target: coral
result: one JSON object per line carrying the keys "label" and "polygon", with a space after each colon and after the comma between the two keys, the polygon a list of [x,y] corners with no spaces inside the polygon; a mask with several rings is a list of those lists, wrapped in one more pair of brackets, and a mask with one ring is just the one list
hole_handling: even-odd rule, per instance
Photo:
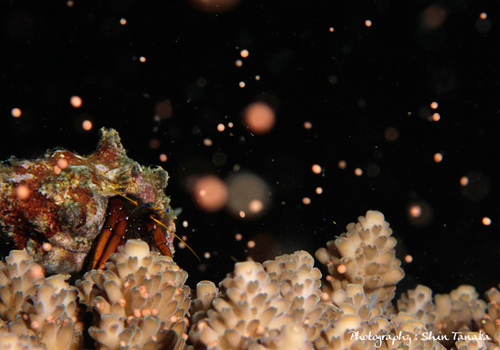
{"label": "coral", "polygon": [[132,349],[136,348],[149,349],[181,349],[185,342],[188,322],[186,316],[190,303],[190,288],[184,284],[187,278],[187,273],[176,265],[170,257],[161,256],[159,253],[151,252],[149,247],[145,242],[138,240],[129,240],[125,245],[118,248],[119,251],[111,256],[105,270],[93,270],[85,274],[84,278],[76,282],[80,292],[80,300],[94,311],[96,315],[95,326],[90,327],[89,333],[101,349]]}
{"label": "coral", "polygon": [[[207,307],[205,296],[218,295],[212,299],[208,310],[200,310],[192,317],[195,321],[190,332],[191,341],[195,344],[202,344],[207,347],[221,349],[313,349],[312,341],[318,336],[321,329],[327,326],[335,313],[334,307],[326,303],[322,298],[320,278],[322,274],[313,266],[314,261],[311,255],[303,250],[290,255],[284,255],[272,261],[267,261],[264,265],[251,261],[236,263],[234,272],[222,281],[220,285],[221,292],[217,293],[212,287],[193,303]],[[205,282],[200,284],[198,290],[210,285]],[[205,317],[200,318],[200,311]]]}
{"label": "coral", "polygon": [[494,339],[497,344],[500,344],[500,291],[496,288],[492,288],[486,292],[486,299],[488,302],[487,313],[483,317],[481,323],[485,331],[490,337]]}
{"label": "coral", "polygon": [[42,267],[34,262],[26,251],[12,251],[5,262],[0,262],[0,316],[5,323],[0,328],[8,333],[2,333],[0,340],[0,345],[9,342],[17,343],[19,348],[28,347],[32,348],[63,349],[81,349],[83,338],[82,333],[83,323],[78,319],[77,298],[77,289],[65,282],[63,275],[57,275],[45,278]]}
{"label": "coral", "polygon": [[[99,143],[96,151],[87,157],[83,157],[66,150],[49,151],[41,158],[34,160],[19,160],[12,157],[8,162],[0,163],[0,228],[3,234],[16,245],[17,249],[26,249],[36,262],[42,265],[48,274],[77,272],[81,270],[85,259],[91,248],[92,243],[101,231],[105,222],[109,197],[116,197],[116,192],[134,197],[141,203],[151,203],[151,207],[168,210],[170,200],[163,191],[167,184],[168,173],[160,167],[151,168],[142,166],[128,157],[115,130],[102,129]],[[166,225],[175,232],[174,217],[169,214],[162,217]],[[167,234],[166,241],[173,253],[172,235]]]}
{"label": "coral", "polygon": [[476,327],[480,324],[485,313],[486,303],[482,300],[478,299],[479,296],[474,287],[469,285],[462,285],[448,294],[439,294],[435,296],[436,313],[436,318],[433,325],[442,333],[447,335],[451,338],[452,333],[462,329],[470,329]]}
{"label": "coral", "polygon": [[[62,275],[45,276],[43,268],[26,252],[14,250],[0,265],[0,349],[76,349],[93,345],[98,349],[232,349],[236,350],[297,349],[437,349],[454,348],[462,350],[500,349],[500,292],[494,287],[486,293],[487,305],[472,286],[462,285],[449,293],[433,295],[430,288],[420,285],[403,293],[393,306],[394,287],[403,273],[394,254],[395,242],[381,213],[370,211],[356,223],[348,225],[348,232],[328,244],[328,249],[320,249],[317,254],[329,273],[323,276],[309,253],[302,251],[279,256],[262,264],[252,261],[235,263],[234,270],[217,286],[212,281],[202,281],[197,284],[195,297],[191,299],[190,290],[186,285],[187,273],[176,265],[171,258],[152,251],[145,241],[131,239],[112,254],[104,269],[89,271],[71,287]],[[82,321],[84,315],[88,315],[89,328],[85,332]]]}
{"label": "coral", "polygon": [[485,340],[484,333],[474,332],[464,332],[462,339],[457,340],[455,345],[457,350],[470,350],[489,349],[491,350],[498,349],[497,341],[495,345]]}
{"label": "coral", "polygon": [[436,318],[436,308],[432,296],[432,290],[426,286],[418,285],[415,289],[409,290],[401,295],[401,298],[397,302],[397,307],[400,312],[405,312],[414,315],[415,318],[429,325],[433,325]]}
{"label": "coral", "polygon": [[347,232],[342,234],[335,240],[327,242],[327,248],[321,248],[316,251],[316,256],[320,262],[327,266],[330,276],[329,281],[332,286],[326,290],[335,300],[335,293],[345,288],[348,283],[359,284],[363,286],[366,293],[375,298],[375,303],[384,309],[394,296],[395,286],[404,276],[404,272],[400,267],[400,261],[395,256],[396,239],[391,236],[392,232],[382,213],[375,211],[368,211],[365,217],[358,217],[358,223],[351,223],[346,227]]}

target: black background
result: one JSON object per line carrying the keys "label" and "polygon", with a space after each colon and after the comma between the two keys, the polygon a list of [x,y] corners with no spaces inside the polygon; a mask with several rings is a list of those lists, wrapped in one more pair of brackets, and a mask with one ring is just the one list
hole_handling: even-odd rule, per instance
{"label": "black background", "polygon": [[[243,0],[231,10],[209,12],[184,1],[75,1],[71,7],[64,1],[14,1],[2,1],[0,20],[1,157],[38,158],[46,149],[60,146],[86,155],[95,150],[100,127],[117,128],[130,157],[144,164],[161,164],[172,176],[166,191],[175,207],[183,208],[177,230],[199,255],[212,254],[200,263],[186,250],[178,250],[174,260],[190,273],[189,285],[205,278],[218,282],[232,269],[233,262],[251,255],[258,261],[301,248],[313,252],[344,231],[345,226],[370,209],[382,210],[395,232],[398,257],[413,256],[412,264],[402,263],[407,275],[399,287],[403,290],[422,282],[437,292],[448,292],[462,283],[474,284],[481,292],[500,283],[500,209],[498,204],[500,83],[498,70],[500,44],[498,2],[468,1],[269,1]],[[234,172],[235,165],[262,178],[269,186],[273,203],[264,216],[254,220],[241,220],[224,210],[207,214],[196,207],[186,182],[192,174],[215,174],[224,180]],[[266,100],[276,109],[277,123],[268,135],[252,135],[241,122],[241,111],[255,100]],[[420,202],[433,216],[422,224],[408,218],[409,205]],[[170,119],[154,121],[156,103],[169,100],[174,111]],[[81,97],[84,105],[74,109],[68,101],[73,94]],[[217,151],[227,156],[224,164],[215,165],[212,160]],[[385,137],[387,129],[395,128],[400,136],[393,142]],[[92,131],[83,131],[80,123],[87,118],[94,122]],[[249,251],[245,243],[260,236],[256,249]],[[313,163],[323,166],[321,175],[310,171]],[[11,117],[13,107],[23,110],[20,119]],[[437,111],[442,118],[435,123],[428,118]],[[461,177],[469,176],[469,186],[460,186]],[[442,153],[444,161],[435,163],[433,154]],[[151,139],[159,140],[160,148],[150,148]],[[240,58],[241,49],[249,50],[249,58]],[[491,218],[491,226],[481,224],[484,216]],[[164,164],[158,160],[163,152],[169,157]],[[440,105],[434,112],[429,106],[434,100]],[[227,125],[223,133],[216,130],[219,123]],[[347,162],[345,170],[338,167],[340,159]],[[363,169],[363,176],[354,175],[355,168]],[[243,241],[235,241],[235,233],[243,234]],[[312,198],[309,205],[302,204],[303,197]],[[214,143],[208,148],[203,142],[207,138]],[[303,128],[306,121],[312,122],[312,129]],[[324,189],[321,195],[314,193],[317,187]],[[234,65],[239,58],[244,66]]]}

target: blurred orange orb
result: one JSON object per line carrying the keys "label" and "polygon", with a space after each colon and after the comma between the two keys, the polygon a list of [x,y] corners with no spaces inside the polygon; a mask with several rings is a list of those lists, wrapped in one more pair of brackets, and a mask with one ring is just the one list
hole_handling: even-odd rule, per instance
{"label": "blurred orange orb", "polygon": [[15,118],[19,118],[22,114],[22,113],[21,109],[17,108],[13,108],[11,111],[11,115]]}
{"label": "blurred orange orb", "polygon": [[70,104],[75,108],[80,108],[82,105],[82,98],[78,96],[72,96],[70,99]]}
{"label": "blurred orange orb", "polygon": [[91,121],[89,120],[85,120],[82,122],[82,126],[83,130],[88,131],[92,129],[93,125]]}
{"label": "blurred orange orb", "polygon": [[254,102],[247,106],[243,112],[243,123],[252,133],[260,135],[265,134],[271,131],[274,126],[276,121],[275,114],[272,108],[268,105],[264,103],[260,102]]}
{"label": "blurred orange orb", "polygon": [[222,209],[225,205],[228,199],[228,192],[226,184],[219,178],[213,175],[199,177],[194,186],[193,196],[196,203],[203,211],[212,212]]}

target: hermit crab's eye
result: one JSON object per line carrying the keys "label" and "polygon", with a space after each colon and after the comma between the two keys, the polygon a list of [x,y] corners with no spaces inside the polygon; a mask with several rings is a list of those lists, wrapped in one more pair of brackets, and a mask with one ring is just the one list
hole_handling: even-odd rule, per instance
{"label": "hermit crab's eye", "polygon": [[174,211],[169,207],[165,209],[157,209],[156,208],[155,213],[159,214],[166,213],[174,213],[174,214],[176,217],[178,212],[180,215],[180,211],[177,210],[179,209],[174,210]]}

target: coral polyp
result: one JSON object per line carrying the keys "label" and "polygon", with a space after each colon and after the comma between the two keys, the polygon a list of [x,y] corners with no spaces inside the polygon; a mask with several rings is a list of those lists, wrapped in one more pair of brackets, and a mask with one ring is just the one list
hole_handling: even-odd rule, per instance
{"label": "coral polyp", "polygon": [[[101,129],[101,137],[96,151],[86,158],[67,150],[59,150],[49,151],[39,159],[31,160],[19,160],[13,157],[0,165],[0,230],[17,249],[26,249],[36,262],[43,266],[48,274],[57,273],[73,273],[82,270],[94,242],[105,226],[115,227],[112,216],[113,212],[120,211],[123,218],[129,218],[132,220],[123,220],[125,225],[113,232],[117,244],[123,243],[124,239],[140,236],[152,246],[159,242],[163,243],[162,252],[174,252],[172,234],[175,230],[174,216],[170,212],[170,200],[164,192],[168,179],[168,173],[160,167],[143,166],[128,157],[117,132],[112,129]],[[116,193],[132,198],[139,203],[143,203],[158,210],[157,219],[169,229],[160,227],[146,215],[132,215],[135,208],[122,204],[123,209],[117,209],[109,203],[116,203],[119,207],[125,200]]]}

